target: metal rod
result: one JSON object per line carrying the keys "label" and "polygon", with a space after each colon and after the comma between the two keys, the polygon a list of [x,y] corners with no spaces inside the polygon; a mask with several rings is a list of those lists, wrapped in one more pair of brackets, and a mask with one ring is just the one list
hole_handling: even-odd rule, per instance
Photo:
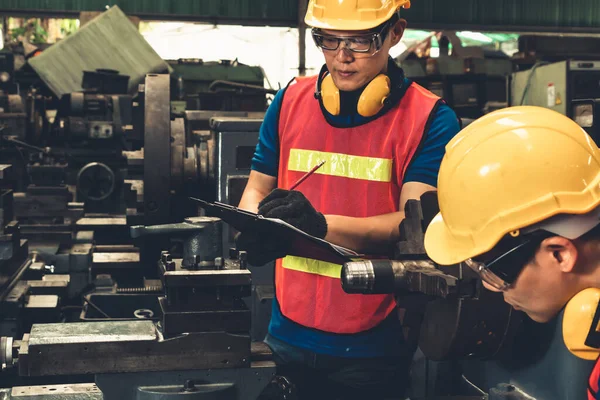
{"label": "metal rod", "polygon": [[8,142],[13,144],[19,146],[33,150],[44,153],[48,153],[47,149],[42,148],[28,144],[19,140],[12,138],[8,138],[4,137],[3,139]]}
{"label": "metal rod", "polygon": [[110,319],[111,317],[103,311],[91,301],[85,297],[83,297],[84,301],[86,302],[93,308],[101,314],[106,318]]}

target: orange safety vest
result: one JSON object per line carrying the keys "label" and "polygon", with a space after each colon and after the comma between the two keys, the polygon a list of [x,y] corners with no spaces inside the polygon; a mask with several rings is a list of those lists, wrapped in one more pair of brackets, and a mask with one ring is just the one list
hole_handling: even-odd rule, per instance
{"label": "orange safety vest", "polygon": [[588,385],[588,400],[597,400],[597,394],[599,390],[600,368],[600,357],[596,362],[596,363],[589,378]]}
{"label": "orange safety vest", "polygon": [[[327,122],[314,95],[317,77],[298,78],[289,85],[284,95],[279,118],[279,158],[278,187],[286,189],[321,160],[327,162],[298,188],[318,211],[326,215],[330,214],[362,218],[397,212],[404,175],[421,142],[424,132],[441,99],[415,83],[410,86],[401,100],[385,114],[361,126],[346,128],[336,128]],[[395,308],[394,295],[351,295],[344,292],[340,282],[341,266],[304,258],[289,256],[276,261],[275,276],[276,297],[283,315],[302,326],[339,334],[351,334],[369,330],[383,321]]]}

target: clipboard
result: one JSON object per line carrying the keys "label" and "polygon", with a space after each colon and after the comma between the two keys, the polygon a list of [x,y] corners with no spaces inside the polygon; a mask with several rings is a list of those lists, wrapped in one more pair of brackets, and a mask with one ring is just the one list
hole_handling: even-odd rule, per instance
{"label": "clipboard", "polygon": [[208,216],[218,217],[240,232],[253,232],[257,235],[264,233],[275,234],[291,242],[289,255],[307,258],[337,264],[343,264],[365,256],[345,247],[339,246],[311,235],[280,219],[266,218],[261,215],[243,210],[227,204],[216,202],[212,203],[196,198],[190,197],[190,199],[201,204]]}

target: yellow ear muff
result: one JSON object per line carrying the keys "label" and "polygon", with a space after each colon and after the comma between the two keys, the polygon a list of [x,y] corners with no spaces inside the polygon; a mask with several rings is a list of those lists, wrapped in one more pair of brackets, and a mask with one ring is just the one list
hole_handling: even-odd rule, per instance
{"label": "yellow ear muff", "polygon": [[580,292],[570,300],[565,309],[563,320],[563,337],[565,345],[572,354],[580,358],[588,360],[593,360],[597,359],[600,352],[600,330],[599,321],[600,313],[598,309],[600,302],[600,289],[596,288],[590,288]]}
{"label": "yellow ear muff", "polygon": [[340,93],[333,80],[332,76],[329,73],[323,80],[321,86],[321,91],[322,101],[323,105],[328,112],[333,115],[339,115],[341,106],[340,105]]}
{"label": "yellow ear muff", "polygon": [[380,74],[369,83],[362,93],[358,102],[357,109],[358,113],[364,117],[372,117],[381,111],[385,104],[385,101],[388,97],[391,91],[391,82],[388,76]]}
{"label": "yellow ear muff", "polygon": [[[357,112],[364,117],[372,117],[381,111],[385,104],[386,99],[388,98],[391,92],[391,80],[387,75],[380,74],[371,81],[363,91],[359,99],[357,106]],[[339,115],[341,110],[340,101],[340,91],[336,86],[330,74],[323,78],[321,85],[321,99],[324,107],[331,115]]]}

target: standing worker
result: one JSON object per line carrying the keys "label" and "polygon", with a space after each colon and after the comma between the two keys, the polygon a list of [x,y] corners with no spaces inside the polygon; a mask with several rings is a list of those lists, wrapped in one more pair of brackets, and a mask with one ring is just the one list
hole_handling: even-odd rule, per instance
{"label": "standing worker", "polygon": [[[585,131],[569,118],[551,110],[535,107],[514,107],[492,113],[471,124],[450,142],[440,169],[438,193],[441,212],[433,220],[426,231],[425,246],[429,257],[438,264],[450,265],[462,262],[480,274],[485,288],[503,293],[505,301],[537,322],[548,322],[566,306],[563,322],[563,336],[570,351],[581,358],[592,359],[597,357],[600,345],[598,326],[600,289],[600,151]],[[589,382],[589,400],[600,399],[598,388],[600,365],[598,361]]]}
{"label": "standing worker", "polygon": [[[314,41],[324,54],[325,64],[317,76],[297,78],[276,95],[266,114],[253,160],[251,173],[239,207],[268,217],[281,219],[316,237],[364,253],[385,252],[398,240],[405,202],[434,189],[445,146],[459,130],[459,122],[455,114],[440,98],[405,78],[404,73],[389,56],[389,50],[399,42],[407,25],[398,12],[411,4],[408,0],[310,0],[305,20],[311,28]],[[273,236],[253,237],[242,232],[236,240],[238,249],[248,250],[248,261],[253,265],[261,265],[276,259],[275,276],[276,297],[266,342],[272,349],[281,374],[288,376],[297,385],[301,398],[354,399],[400,398],[405,388],[413,352],[404,342],[393,295],[348,295],[341,289],[341,266],[287,255],[286,243]],[[324,160],[323,165],[295,190],[289,190],[293,183]]]}

